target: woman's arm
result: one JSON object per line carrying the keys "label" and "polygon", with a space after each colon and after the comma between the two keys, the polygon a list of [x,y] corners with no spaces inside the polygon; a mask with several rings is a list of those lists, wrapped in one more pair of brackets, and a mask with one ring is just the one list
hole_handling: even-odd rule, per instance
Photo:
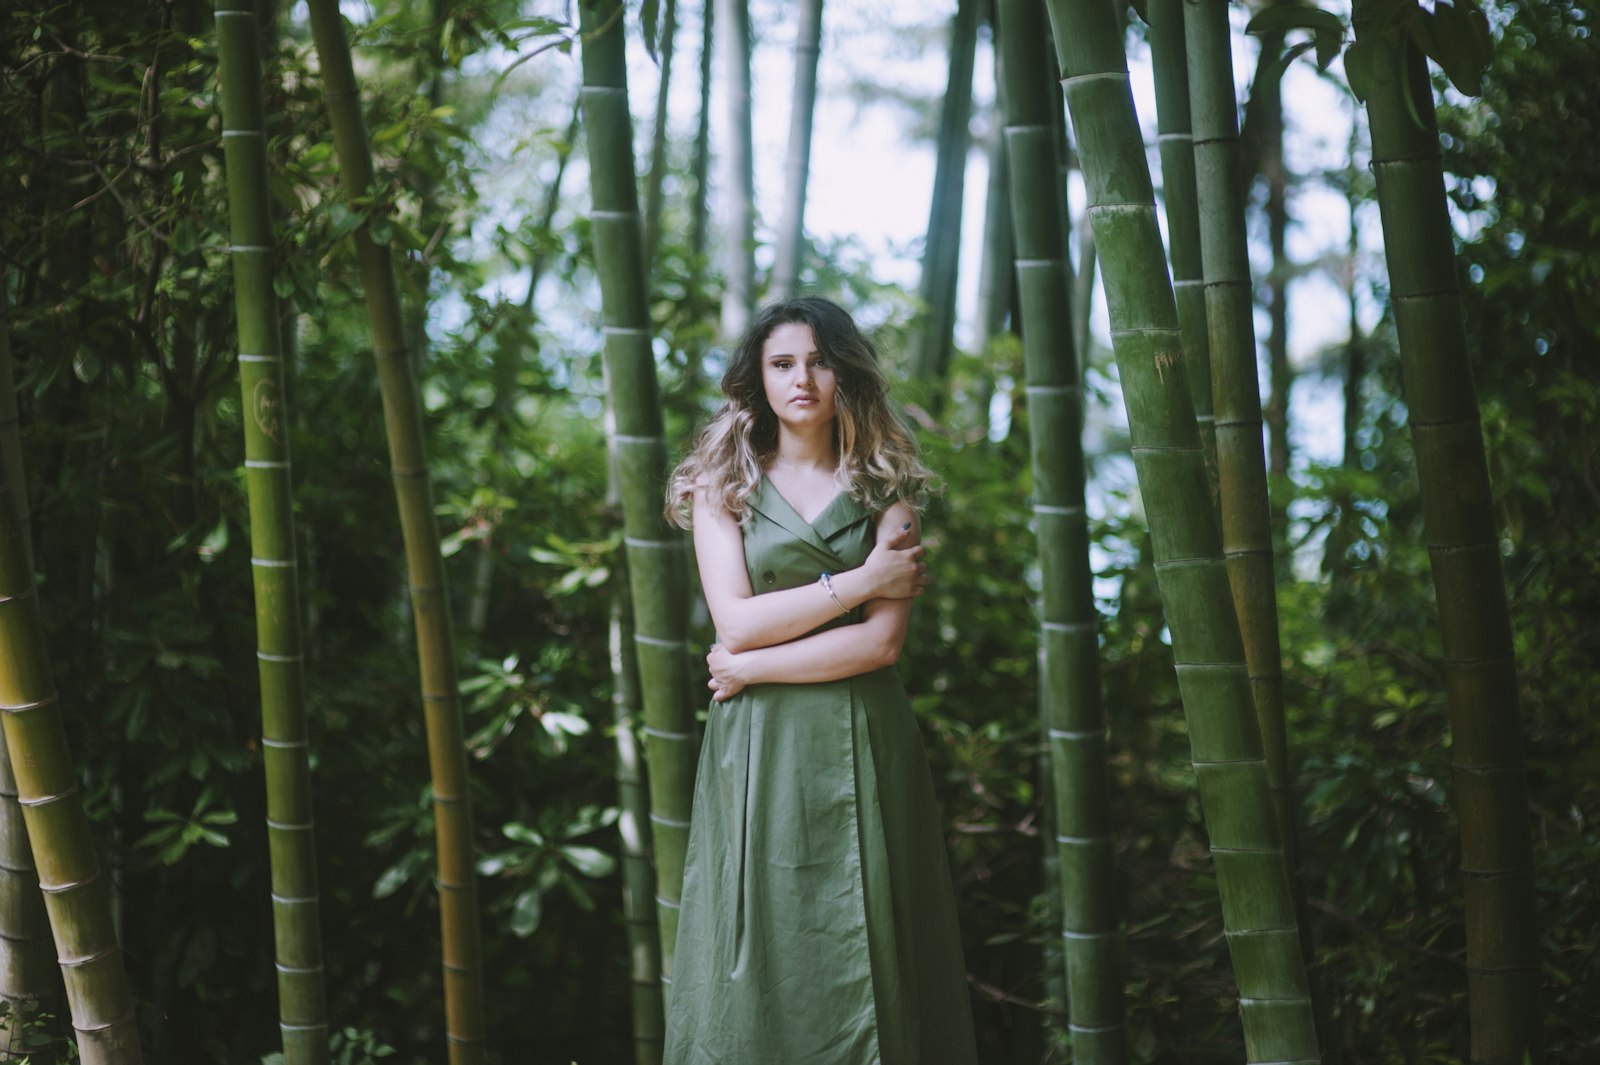
{"label": "woman's arm", "polygon": [[[864,621],[780,644],[739,652],[720,644],[707,656],[712,675],[709,685],[718,701],[727,700],[751,683],[813,683],[844,679],[892,665],[899,659],[909,623],[912,600],[876,598],[866,605]],[[907,543],[920,544],[920,531],[914,512],[898,502],[883,513],[879,526],[879,546],[892,536],[904,531]],[[911,530],[900,528],[909,521]]]}
{"label": "woman's arm", "polygon": [[899,600],[920,595],[927,582],[914,517],[908,508],[891,507],[880,520],[878,542],[862,566],[829,577],[838,603],[817,583],[755,595],[746,572],[742,532],[732,515],[697,492],[693,504],[694,543],[704,594],[719,637],[725,647],[736,653],[784,643],[804,634],[860,604],[879,598]]}

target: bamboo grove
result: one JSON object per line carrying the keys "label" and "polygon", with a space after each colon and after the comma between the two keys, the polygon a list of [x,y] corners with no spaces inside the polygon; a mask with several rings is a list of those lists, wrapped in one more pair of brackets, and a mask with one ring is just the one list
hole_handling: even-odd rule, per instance
{"label": "bamboo grove", "polygon": [[[686,545],[662,514],[665,473],[714,404],[728,346],[756,306],[792,293],[835,297],[874,330],[899,401],[942,485],[922,518],[934,571],[901,660],[945,813],[982,1062],[1581,1061],[1600,1053],[1590,1018],[1600,914],[1590,882],[1599,813],[1600,496],[1594,489],[1600,246],[1589,182],[1600,163],[1600,54],[1579,5],[1376,4],[955,0],[916,11],[802,0],[432,4],[179,0],[165,5],[29,5],[0,23],[5,191],[0,216],[0,1061],[165,1062],[662,1061],[710,630]],[[904,207],[915,236],[875,236]]]}

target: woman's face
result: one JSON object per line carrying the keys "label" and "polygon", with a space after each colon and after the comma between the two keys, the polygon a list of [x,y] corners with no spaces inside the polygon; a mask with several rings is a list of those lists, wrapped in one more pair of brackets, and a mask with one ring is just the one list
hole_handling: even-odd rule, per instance
{"label": "woman's face", "polygon": [[810,326],[800,323],[787,323],[774,327],[762,347],[762,377],[766,399],[780,423],[793,429],[803,429],[831,423],[836,416],[835,401],[837,385],[835,372],[824,355],[818,351],[813,331]]}

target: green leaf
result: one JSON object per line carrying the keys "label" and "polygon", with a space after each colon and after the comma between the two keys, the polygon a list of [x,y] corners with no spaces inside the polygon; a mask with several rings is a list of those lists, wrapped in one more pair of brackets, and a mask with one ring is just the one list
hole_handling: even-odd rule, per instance
{"label": "green leaf", "polygon": [[584,875],[591,878],[599,878],[607,876],[615,869],[616,861],[612,855],[593,847],[582,845],[564,845],[560,849],[564,858]]}
{"label": "green leaf", "polygon": [[1493,55],[1493,43],[1485,14],[1467,0],[1460,0],[1455,4],[1437,3],[1432,12],[1423,10],[1420,18],[1411,22],[1413,38],[1424,52],[1439,65],[1456,89],[1467,96],[1478,96],[1482,90],[1482,81]]}
{"label": "green leaf", "polygon": [[510,922],[511,932],[520,938],[527,938],[537,930],[542,917],[542,891],[536,888],[530,888],[519,895],[515,902]]}
{"label": "green leaf", "polygon": [[501,830],[505,837],[514,841],[535,846],[543,846],[545,841],[541,834],[532,827],[520,822],[513,821],[503,824]]}
{"label": "green leaf", "polygon": [[1344,61],[1346,77],[1352,92],[1364,104],[1375,89],[1381,76],[1377,66],[1382,60],[1382,51],[1370,41],[1356,40],[1346,51]]}
{"label": "green leaf", "polygon": [[1345,34],[1345,22],[1335,14],[1307,4],[1291,3],[1276,3],[1262,9],[1247,23],[1246,32],[1252,34],[1281,33],[1296,29],[1305,29],[1319,35],[1328,34],[1339,40]]}

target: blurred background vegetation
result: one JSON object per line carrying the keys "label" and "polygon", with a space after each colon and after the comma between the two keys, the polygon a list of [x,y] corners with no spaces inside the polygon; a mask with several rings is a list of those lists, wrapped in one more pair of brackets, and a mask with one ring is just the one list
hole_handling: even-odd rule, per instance
{"label": "blurred background vegetation", "polygon": [[[150,1061],[257,1063],[277,1048],[248,535],[210,10],[190,0],[154,4],[23,3],[0,15],[3,283],[44,616],[86,804],[98,832]],[[628,966],[621,915],[607,628],[620,542],[607,503],[596,295],[582,181],[569,176],[544,208],[571,134],[570,28],[556,9],[533,18],[511,0],[377,1],[350,13],[386,220],[377,233],[401,258],[455,608],[476,804],[490,1031],[497,1059],[531,1064],[628,1060]],[[1459,255],[1516,637],[1535,837],[1550,1061],[1600,1060],[1600,828],[1600,358],[1600,54],[1583,4],[1530,0],[1490,8],[1499,41],[1483,97],[1443,96],[1444,163],[1460,219]],[[1392,326],[1387,315],[1302,370],[1349,397],[1343,461],[1297,464],[1273,484],[1289,558],[1279,584],[1290,742],[1298,768],[1306,883],[1339,1061],[1442,1062],[1466,1058],[1462,910],[1440,651]],[[348,236],[365,213],[339,195],[302,9],[265,10],[273,193],[281,213],[278,291],[289,311],[289,380],[325,944],[337,1061],[439,1061],[442,1044],[430,809],[413,645],[375,382]],[[985,1063],[1067,1060],[1043,875],[1034,546],[1019,346],[1004,329],[955,357],[940,402],[924,386],[903,391],[944,489],[925,520],[936,574],[902,661],[944,800]],[[1233,1062],[1240,1039],[1221,921],[1141,510],[1127,470],[1109,351],[1091,347],[1088,374],[1098,433],[1091,495],[1134,1056],[1143,1062]],[[671,447],[680,447],[715,396],[717,279],[692,242],[691,130],[671,139],[652,307]],[[814,241],[801,283],[860,309],[898,380],[905,375],[919,306],[850,242]],[[1370,199],[1370,177],[1347,172],[1291,175]],[[1381,283],[1346,261],[1351,287],[1381,301]]]}

